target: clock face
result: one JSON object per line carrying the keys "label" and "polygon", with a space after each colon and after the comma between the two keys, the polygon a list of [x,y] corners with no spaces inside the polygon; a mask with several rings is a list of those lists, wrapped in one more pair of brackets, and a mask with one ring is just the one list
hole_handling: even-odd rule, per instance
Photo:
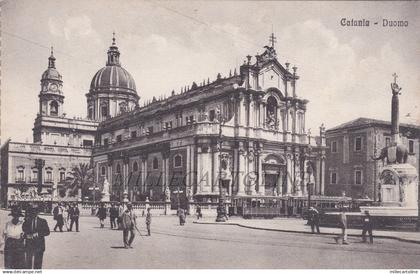
{"label": "clock face", "polygon": [[58,86],[55,84],[51,84],[50,86],[50,90],[55,91],[57,90]]}

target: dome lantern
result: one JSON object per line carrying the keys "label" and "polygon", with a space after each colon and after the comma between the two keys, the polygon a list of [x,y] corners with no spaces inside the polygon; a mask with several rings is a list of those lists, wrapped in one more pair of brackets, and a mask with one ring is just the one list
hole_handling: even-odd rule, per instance
{"label": "dome lantern", "polygon": [[[136,90],[135,81],[128,71],[122,67],[119,60],[120,52],[115,41],[115,33],[113,33],[112,43],[107,52],[107,59],[106,66],[97,71],[93,77],[91,83],[89,93],[87,94],[88,112],[88,117],[93,120],[101,121],[107,118],[115,116],[119,114],[124,110],[131,110],[138,106],[139,97]],[[120,106],[127,106],[125,109]]]}

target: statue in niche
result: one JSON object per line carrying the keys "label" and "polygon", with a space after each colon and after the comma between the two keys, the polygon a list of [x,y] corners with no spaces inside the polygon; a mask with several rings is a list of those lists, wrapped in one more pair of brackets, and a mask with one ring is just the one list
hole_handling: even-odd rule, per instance
{"label": "statue in niche", "polygon": [[266,113],[267,117],[266,120],[266,124],[269,129],[274,130],[278,128],[277,109],[277,100],[273,97],[272,96],[268,98],[267,103],[267,109]]}

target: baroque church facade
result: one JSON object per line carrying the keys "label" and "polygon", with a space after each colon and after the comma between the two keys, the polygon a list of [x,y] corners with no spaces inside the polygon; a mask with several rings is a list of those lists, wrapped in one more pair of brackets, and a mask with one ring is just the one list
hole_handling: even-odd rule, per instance
{"label": "baroque church facade", "polygon": [[[223,78],[219,73],[216,80],[196,83],[178,93],[174,91],[168,98],[152,100],[140,107],[134,78],[120,65],[120,53],[114,39],[107,53],[106,66],[98,71],[93,77],[87,97],[87,117],[83,119],[68,119],[63,114],[64,99],[61,76],[55,68],[55,58],[51,54],[48,70],[41,76],[40,111],[35,121],[34,132],[34,144],[6,143],[2,149],[2,173],[7,170],[8,174],[2,174],[2,198],[13,199],[13,185],[17,183],[19,164],[25,171],[35,169],[43,175],[47,169],[44,165],[41,169],[34,164],[34,160],[48,157],[72,160],[63,162],[65,173],[78,161],[90,162],[94,170],[95,183],[101,188],[105,181],[109,182],[111,199],[120,200],[127,198],[132,201],[175,201],[217,202],[220,192],[224,192],[230,202],[236,197],[248,197],[307,196],[309,184],[314,188],[312,194],[324,195],[325,165],[325,128],[321,125],[318,137],[311,136],[305,127],[305,118],[308,101],[299,97],[297,68],[285,62],[284,67],[278,60],[274,45],[266,46],[264,53],[254,57],[248,56],[239,70]],[[42,176],[37,176],[37,187],[44,186],[45,192],[55,197],[52,191],[60,181],[56,176],[51,185],[44,185]],[[34,154],[32,145],[42,152],[48,148],[51,152]],[[23,158],[28,156],[32,159],[25,164],[21,164]],[[10,189],[4,194],[5,185]],[[66,150],[68,154],[56,154]],[[77,149],[82,155],[75,155]]]}

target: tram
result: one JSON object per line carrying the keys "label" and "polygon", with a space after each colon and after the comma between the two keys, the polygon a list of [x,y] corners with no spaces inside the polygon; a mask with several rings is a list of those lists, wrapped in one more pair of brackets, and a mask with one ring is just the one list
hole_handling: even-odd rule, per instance
{"label": "tram", "polygon": [[[269,218],[291,216],[300,216],[305,219],[307,217],[308,203],[308,197],[302,196],[297,197],[295,196],[242,196],[233,198],[232,207],[235,209],[229,211],[244,218]],[[373,201],[369,199],[353,199],[349,197],[311,196],[310,206],[315,207],[321,214],[327,212],[339,211],[342,207],[347,208],[348,211],[359,211],[359,206],[372,205]]]}

